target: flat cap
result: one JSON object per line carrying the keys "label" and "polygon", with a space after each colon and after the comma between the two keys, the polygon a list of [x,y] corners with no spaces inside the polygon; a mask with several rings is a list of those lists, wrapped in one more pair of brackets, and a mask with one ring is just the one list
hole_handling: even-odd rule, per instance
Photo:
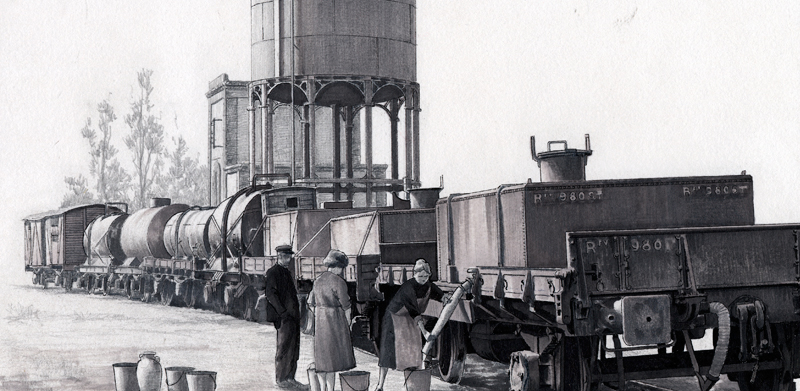
{"label": "flat cap", "polygon": [[278,253],[283,253],[294,254],[294,252],[291,245],[280,245],[276,247],[275,250]]}

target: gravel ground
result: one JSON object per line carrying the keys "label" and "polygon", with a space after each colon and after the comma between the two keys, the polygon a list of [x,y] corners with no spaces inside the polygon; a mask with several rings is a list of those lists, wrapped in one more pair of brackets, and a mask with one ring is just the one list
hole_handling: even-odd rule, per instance
{"label": "gravel ground", "polygon": [[[114,390],[112,363],[136,362],[141,351],[154,350],[160,357],[162,366],[186,366],[217,372],[217,391],[274,390],[274,361],[275,329],[270,325],[244,321],[203,310],[162,306],[129,300],[119,295],[89,295],[80,289],[67,293],[61,288],[44,289],[30,285],[7,285],[0,288],[3,307],[0,314],[0,390]],[[431,390],[507,390],[506,366],[469,355],[464,377],[459,385],[449,384],[433,377]],[[312,360],[312,338],[301,335],[301,353],[296,380],[308,384],[305,369]],[[373,386],[377,381],[377,358],[364,352],[356,350],[357,369],[370,372]],[[686,390],[697,389],[693,377],[652,382],[665,389]],[[385,390],[400,390],[404,387],[402,372],[390,371]],[[735,386],[726,381],[716,385],[715,390],[737,390]],[[337,390],[341,389],[337,378]]]}
{"label": "gravel ground", "polygon": [[[30,285],[13,285],[0,287],[4,307],[0,315],[0,390],[114,390],[112,363],[137,361],[141,351],[154,350],[160,357],[162,366],[186,366],[217,372],[217,390],[274,390],[274,349],[276,332],[272,325],[249,322],[203,310],[162,306],[158,304],[146,304],[116,295],[90,295],[78,289],[66,294],[61,288],[44,289]],[[490,362],[471,356],[468,362],[468,371],[460,385],[447,384],[436,378],[432,380],[432,390],[495,390],[507,387],[504,365]],[[306,369],[312,359],[312,337],[301,335],[301,353],[296,380],[308,384]],[[377,358],[364,352],[356,350],[357,369],[370,372],[373,386],[377,381]],[[385,390],[401,390],[403,382],[403,373],[390,371]]]}

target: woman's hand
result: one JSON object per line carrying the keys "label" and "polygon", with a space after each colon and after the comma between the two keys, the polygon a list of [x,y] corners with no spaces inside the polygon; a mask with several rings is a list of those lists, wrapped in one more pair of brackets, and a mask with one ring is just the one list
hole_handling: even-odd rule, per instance
{"label": "woman's hand", "polygon": [[444,294],[443,295],[441,301],[443,305],[447,305],[450,302],[451,298],[451,294],[446,293]]}
{"label": "woman's hand", "polygon": [[425,328],[424,322],[421,318],[417,323],[419,328],[423,335],[426,341],[430,336],[430,334]]}

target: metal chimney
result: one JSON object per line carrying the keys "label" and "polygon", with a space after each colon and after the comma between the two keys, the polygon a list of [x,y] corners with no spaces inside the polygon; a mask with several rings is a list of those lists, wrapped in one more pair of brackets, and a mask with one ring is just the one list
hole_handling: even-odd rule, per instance
{"label": "metal chimney", "polygon": [[[566,140],[549,141],[547,145],[547,151],[536,154],[535,136],[531,136],[531,149],[532,157],[537,163],[540,169],[540,178],[541,182],[582,181],[586,180],[585,171],[588,156],[592,154],[589,135],[585,134],[585,150],[569,149]],[[563,144],[563,149],[552,150],[553,144]]]}

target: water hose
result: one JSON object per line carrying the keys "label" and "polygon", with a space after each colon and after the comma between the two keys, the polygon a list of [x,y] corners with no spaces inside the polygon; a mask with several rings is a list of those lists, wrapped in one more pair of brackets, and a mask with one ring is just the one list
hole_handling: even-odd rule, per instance
{"label": "water hose", "polygon": [[471,291],[472,287],[472,279],[467,279],[458,286],[447,303],[443,307],[442,311],[422,350],[423,359],[427,357],[432,349],[436,339],[443,329],[458,306],[460,300],[463,295]]}
{"label": "water hose", "polygon": [[721,303],[717,302],[713,302],[709,304],[711,314],[712,313],[718,316],[718,336],[713,359],[708,373],[708,377],[713,380],[718,380],[727,355],[730,333],[730,316],[727,307]]}

